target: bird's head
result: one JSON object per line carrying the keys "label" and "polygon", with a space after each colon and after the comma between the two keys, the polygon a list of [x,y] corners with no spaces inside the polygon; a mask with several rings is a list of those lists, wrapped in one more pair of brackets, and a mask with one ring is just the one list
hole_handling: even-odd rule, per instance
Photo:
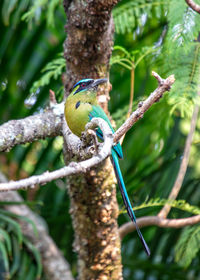
{"label": "bird's head", "polygon": [[82,92],[88,90],[97,90],[98,85],[102,84],[103,83],[107,82],[107,79],[105,78],[103,79],[83,79],[76,83],[73,87],[73,92],[72,90],[73,95],[74,95],[79,92]]}

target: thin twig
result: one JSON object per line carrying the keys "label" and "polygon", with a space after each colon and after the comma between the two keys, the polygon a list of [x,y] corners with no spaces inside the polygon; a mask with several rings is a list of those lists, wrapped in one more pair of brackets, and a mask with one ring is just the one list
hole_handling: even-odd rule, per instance
{"label": "thin twig", "polygon": [[[169,219],[163,218],[156,216],[147,216],[140,218],[137,219],[137,223],[140,228],[148,226],[152,226],[154,225],[159,227],[168,228],[181,228],[187,226],[196,224],[200,222],[200,215],[196,215],[196,216],[186,218],[178,219]],[[132,222],[128,222],[120,227],[119,230],[119,234],[121,239],[125,238],[123,237],[136,229],[134,224]]]}
{"label": "thin twig", "polygon": [[195,11],[200,14],[200,5],[196,4],[193,0],[185,0],[189,7],[193,9]]}
{"label": "thin twig", "polygon": [[53,105],[57,104],[57,101],[55,96],[55,92],[54,91],[50,89],[49,92],[50,107],[55,106]]}
{"label": "thin twig", "polygon": [[138,106],[137,110],[132,113],[131,115],[125,122],[116,132],[114,138],[114,142],[117,143],[122,136],[133,126],[133,124],[143,117],[144,113],[156,102],[162,97],[165,91],[169,91],[172,85],[175,81],[174,75],[169,76],[167,79],[162,79],[157,73],[153,72],[152,71],[152,75],[157,79],[159,84],[156,90],[150,94],[150,96],[144,101],[139,103]]}
{"label": "thin twig", "polygon": [[[191,120],[190,131],[187,137],[185,146],[183,156],[179,170],[176,180],[172,189],[170,193],[168,198],[172,200],[175,200],[179,193],[185,176],[188,164],[190,152],[190,150],[197,121],[198,117],[199,107],[197,104],[194,108],[194,111]],[[172,207],[168,204],[166,204],[161,210],[158,215],[160,217],[166,218],[171,208]]]}
{"label": "thin twig", "polygon": [[130,96],[129,107],[127,115],[127,119],[129,118],[132,111],[133,104],[134,94],[134,78],[135,74],[134,70],[135,72],[134,66],[131,70],[131,79],[130,92]]}

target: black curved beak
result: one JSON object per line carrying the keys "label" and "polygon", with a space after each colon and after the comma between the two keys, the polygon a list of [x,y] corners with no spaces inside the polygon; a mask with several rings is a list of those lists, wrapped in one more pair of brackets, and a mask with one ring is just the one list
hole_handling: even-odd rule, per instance
{"label": "black curved beak", "polygon": [[94,87],[98,86],[99,85],[107,82],[109,80],[105,78],[101,79],[98,79],[94,80],[93,84],[91,85]]}

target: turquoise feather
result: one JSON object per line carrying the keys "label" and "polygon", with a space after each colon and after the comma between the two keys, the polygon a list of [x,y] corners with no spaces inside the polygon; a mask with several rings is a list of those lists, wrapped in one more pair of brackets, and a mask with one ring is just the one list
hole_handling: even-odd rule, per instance
{"label": "turquoise feather", "polygon": [[[128,196],[121,171],[118,158],[123,158],[122,148],[121,147],[120,143],[116,144],[118,145],[113,146],[111,153],[112,157],[112,162],[114,169],[115,173],[123,200],[129,216],[134,223],[138,234],[147,255],[150,256],[150,250],[144,239],[136,221],[136,217],[132,208],[132,206]],[[92,110],[89,115],[90,120],[95,117],[104,119],[108,124],[114,134],[114,130],[107,116],[103,110],[100,106],[92,105]],[[102,140],[103,140],[103,136],[102,132],[99,127],[96,132],[98,137]]]}

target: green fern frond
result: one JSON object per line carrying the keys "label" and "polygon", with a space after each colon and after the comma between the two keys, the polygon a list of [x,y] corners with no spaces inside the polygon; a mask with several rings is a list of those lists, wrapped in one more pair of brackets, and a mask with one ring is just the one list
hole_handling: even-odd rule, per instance
{"label": "green fern frond", "polygon": [[196,215],[200,214],[200,208],[199,208],[195,206],[191,205],[184,200],[172,200],[168,199],[154,198],[139,205],[134,207],[133,210],[138,210],[151,207],[161,207],[167,204],[168,204],[173,208],[174,208],[191,213],[195,215]]}
{"label": "green fern frond", "polygon": [[11,14],[13,18],[12,21],[12,25],[15,26],[22,20],[20,18],[21,16],[27,8],[31,0],[16,0],[8,1],[10,0],[5,0],[3,1],[2,12],[2,16],[3,22],[5,25],[9,25],[11,20]]}
{"label": "green fern frond", "polygon": [[137,67],[137,66],[144,58],[150,54],[151,54],[156,51],[157,48],[153,46],[154,47],[145,47],[140,50],[129,51],[124,48],[123,46],[117,46],[119,45],[115,46],[114,47],[111,59],[110,60],[110,65],[118,64],[127,69],[130,70]]}
{"label": "green fern frond", "polygon": [[171,0],[169,4],[169,12],[167,17],[169,22],[168,29],[168,40],[165,40],[168,42],[168,46],[171,50],[175,47],[179,47],[183,46],[185,51],[186,49],[187,51],[188,42],[193,42],[197,37],[199,33],[200,27],[199,15],[193,10],[189,8],[185,1],[183,0],[175,1],[177,0]]}
{"label": "green fern frond", "polygon": [[26,21],[31,26],[33,22],[33,21],[38,22],[39,22],[43,11],[47,12],[45,17],[48,25],[54,25],[54,21],[55,11],[56,7],[61,6],[62,6],[62,1],[60,0],[51,0],[50,2],[47,0],[36,0],[34,1],[33,1],[32,5],[28,11],[22,16],[22,20]]}
{"label": "green fern frond", "polygon": [[198,225],[194,225],[196,226],[189,227],[183,230],[183,231],[177,244],[176,243],[175,252],[175,261],[180,265],[186,267],[188,267],[197,254],[200,249],[200,226]]}
{"label": "green fern frond", "polygon": [[[39,252],[36,247],[31,244],[23,234],[20,225],[16,220],[23,220],[32,225],[35,233],[37,231],[35,226],[33,222],[29,219],[25,217],[17,215],[8,211],[1,209],[0,212],[0,252],[4,266],[5,271],[6,279],[11,279],[14,275],[17,277],[16,275],[20,274],[23,267],[22,256],[25,256],[27,261],[32,262],[34,260],[33,264],[30,264],[30,268],[34,268],[34,276],[30,279],[40,279],[42,271],[41,261]],[[27,267],[23,269],[27,269]]]}
{"label": "green fern frond", "polygon": [[192,113],[194,104],[200,104],[200,98],[198,94],[199,88],[200,64],[200,42],[197,41],[197,35],[199,34],[200,24],[199,15],[187,6],[184,0],[177,1],[173,0],[170,2],[168,18],[169,22],[168,31],[162,51],[162,55],[159,57],[160,61],[160,65],[164,75],[175,74],[176,81],[171,90],[168,96],[168,102],[172,105],[171,114],[177,109],[183,117],[186,115],[190,117]]}
{"label": "green fern frond", "polygon": [[60,53],[59,55],[58,53],[58,58],[55,59],[48,63],[40,72],[44,74],[40,77],[40,79],[34,82],[33,85],[30,90],[31,93],[37,91],[39,87],[41,87],[49,84],[51,79],[53,78],[53,79],[57,80],[61,75],[63,73],[66,66],[66,62],[64,58],[62,53]]}
{"label": "green fern frond", "polygon": [[130,32],[137,27],[140,27],[144,25],[146,21],[146,17],[148,18],[155,17],[160,18],[164,13],[167,9],[169,1],[167,0],[148,0],[150,1],[142,0],[133,0],[118,6],[113,10],[113,14],[116,32],[119,33],[123,34],[127,32]]}

